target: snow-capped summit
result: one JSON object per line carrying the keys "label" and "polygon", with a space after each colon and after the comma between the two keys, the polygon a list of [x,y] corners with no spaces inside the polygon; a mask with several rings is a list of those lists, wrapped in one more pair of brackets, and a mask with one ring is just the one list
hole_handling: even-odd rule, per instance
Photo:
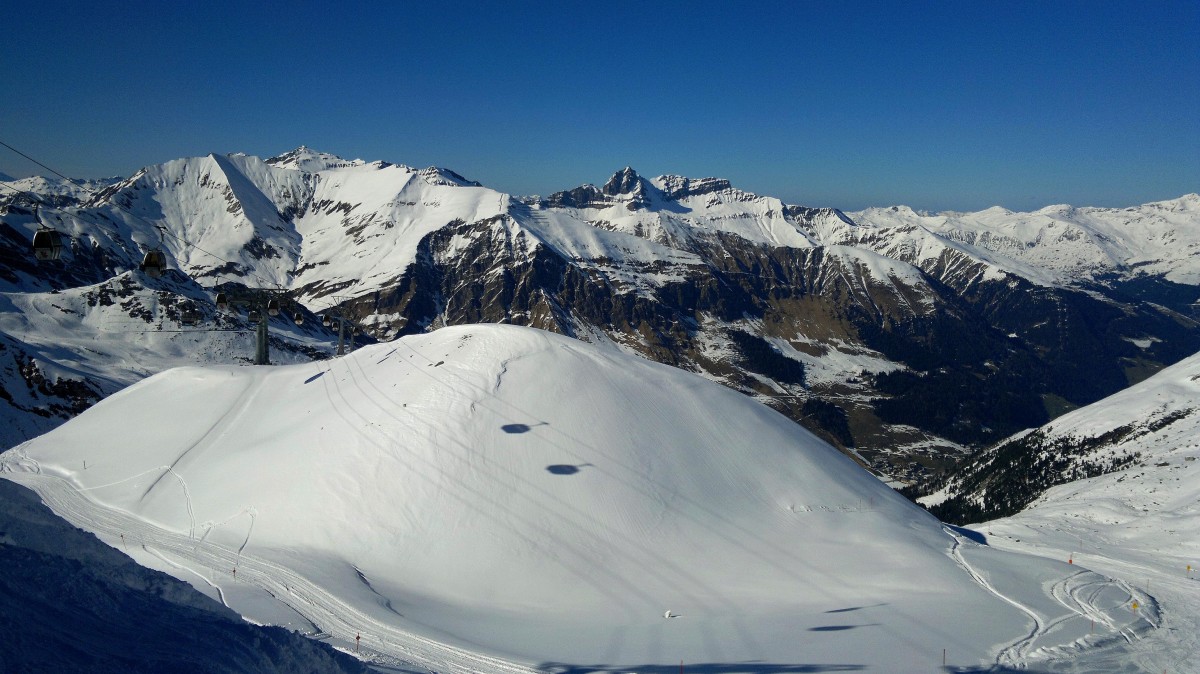
{"label": "snow-capped summit", "polygon": [[611,196],[633,194],[643,187],[644,181],[635,170],[627,166],[614,174],[603,186],[600,190],[605,194]]}
{"label": "snow-capped summit", "polygon": [[365,163],[362,159],[348,160],[334,155],[313,150],[303,145],[293,150],[266,160],[266,163],[277,168],[296,170],[311,173],[333,169],[359,166]]}
{"label": "snow-capped summit", "polygon": [[477,181],[468,179],[449,169],[431,166],[417,172],[423,180],[432,185],[471,187],[482,187],[483,185]]}
{"label": "snow-capped summit", "polygon": [[1161,276],[1174,283],[1200,284],[1200,196],[1191,194],[1175,199],[1125,208],[1076,207],[1063,204],[1047,206],[1032,212],[1013,212],[998,205],[978,212],[918,213],[907,207],[873,208],[849,214],[857,223],[876,229],[871,245],[881,251],[919,229],[937,236],[943,248],[956,248],[1002,272],[1022,276],[1043,285],[1070,285],[1118,276]]}
{"label": "snow-capped summit", "polygon": [[0,204],[8,203],[14,200],[21,200],[20,194],[27,196],[36,195],[42,203],[57,206],[77,205],[88,200],[93,194],[121,181],[120,177],[66,180],[56,177],[35,176],[18,179],[0,176],[0,182],[5,182],[6,188],[0,190]]}

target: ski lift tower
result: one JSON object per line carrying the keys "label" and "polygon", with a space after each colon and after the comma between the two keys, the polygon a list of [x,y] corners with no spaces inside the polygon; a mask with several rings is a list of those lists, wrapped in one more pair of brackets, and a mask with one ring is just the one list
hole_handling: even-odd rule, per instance
{"label": "ski lift tower", "polygon": [[347,317],[346,304],[355,298],[346,296],[330,295],[334,303],[321,312],[321,321],[323,326],[332,329],[336,323],[338,337],[336,355],[343,356],[347,352],[346,343],[349,337],[349,351],[354,351],[354,338],[360,334],[366,334],[365,328],[352,318]]}
{"label": "ski lift tower", "polygon": [[219,311],[229,311],[231,307],[243,307],[248,309],[248,319],[256,324],[256,349],[254,365],[269,365],[269,319],[280,314],[285,309],[292,313],[293,320],[296,325],[303,325],[303,317],[296,302],[287,291],[249,288],[234,288],[217,292],[215,302]]}
{"label": "ski lift tower", "polygon": [[350,350],[354,350],[354,337],[359,334],[360,330],[359,326],[348,319],[338,310],[328,310],[322,317],[322,325],[330,329],[336,321],[338,328],[338,339],[336,355],[341,356],[345,355],[346,351],[345,345],[347,331],[349,331],[350,339]]}

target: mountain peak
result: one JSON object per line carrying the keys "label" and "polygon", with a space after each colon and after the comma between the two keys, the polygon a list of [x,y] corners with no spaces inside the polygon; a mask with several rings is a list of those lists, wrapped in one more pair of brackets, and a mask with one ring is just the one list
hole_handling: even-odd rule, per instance
{"label": "mountain peak", "polygon": [[642,180],[640,176],[635,170],[627,166],[616,173],[602,186],[601,190],[605,195],[614,196],[624,194],[632,194],[639,190]]}
{"label": "mountain peak", "polygon": [[1194,193],[1189,193],[1174,199],[1150,203],[1145,205],[1159,209],[1179,212],[1200,210],[1200,194]]}
{"label": "mountain peak", "polygon": [[417,171],[418,175],[429,184],[435,185],[469,187],[482,187],[481,183],[466,178],[454,171],[442,167],[430,166],[430,167]]}
{"label": "mountain peak", "polygon": [[305,172],[315,172],[332,169],[359,166],[364,163],[361,159],[347,160],[335,155],[314,150],[304,144],[293,150],[266,160],[266,163],[277,168],[297,170]]}

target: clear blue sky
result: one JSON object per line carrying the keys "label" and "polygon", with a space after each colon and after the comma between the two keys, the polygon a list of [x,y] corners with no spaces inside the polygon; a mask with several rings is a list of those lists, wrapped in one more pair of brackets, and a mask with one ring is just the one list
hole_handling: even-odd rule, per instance
{"label": "clear blue sky", "polygon": [[[542,194],[602,180],[627,164],[644,175],[727,176],[738,187],[801,204],[849,209],[903,203],[922,209],[1036,208],[1047,204],[1130,205],[1200,191],[1200,3],[1139,1],[921,2],[426,2],[15,2],[3,3],[4,40],[0,40],[0,138],[71,176],[128,175],[142,166],[212,152],[272,156],[302,144],[349,158],[448,167],[491,187],[516,194]],[[0,147],[0,171],[21,177],[40,170]]]}

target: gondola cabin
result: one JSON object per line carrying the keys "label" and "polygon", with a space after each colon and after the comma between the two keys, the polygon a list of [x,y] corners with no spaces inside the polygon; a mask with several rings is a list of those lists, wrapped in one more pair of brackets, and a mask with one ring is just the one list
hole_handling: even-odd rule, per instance
{"label": "gondola cabin", "polygon": [[201,314],[194,305],[188,304],[183,307],[181,311],[180,323],[185,326],[195,326],[201,321]]}
{"label": "gondola cabin", "polygon": [[166,269],[166,259],[164,254],[161,250],[155,249],[147,252],[139,268],[148,275],[154,278],[160,277]]}
{"label": "gondola cabin", "polygon": [[33,239],[33,247],[36,259],[42,261],[56,260],[60,259],[63,247],[62,235],[58,232],[52,229],[40,229],[35,232]]}

